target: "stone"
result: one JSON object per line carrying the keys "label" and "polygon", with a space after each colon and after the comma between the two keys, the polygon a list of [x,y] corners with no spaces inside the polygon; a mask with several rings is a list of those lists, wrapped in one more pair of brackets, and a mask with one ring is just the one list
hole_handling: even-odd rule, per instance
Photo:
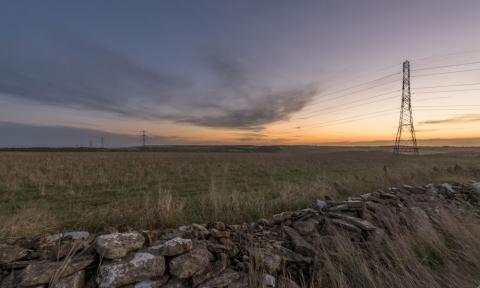
{"label": "stone", "polygon": [[346,230],[358,233],[361,233],[362,231],[361,229],[356,226],[341,219],[331,219],[331,223]]}
{"label": "stone", "polygon": [[264,286],[265,287],[276,287],[276,278],[272,275],[268,274],[264,274],[263,278],[262,283]]}
{"label": "stone", "polygon": [[215,277],[222,273],[227,268],[230,263],[228,255],[224,253],[220,253],[219,255],[218,253],[217,260],[212,264],[214,265],[210,265],[208,271],[206,271],[198,275],[194,276],[193,277],[193,285],[196,286],[200,284],[205,282],[205,281]]}
{"label": "stone", "polygon": [[210,228],[212,229],[209,229],[210,236],[211,236],[218,239],[219,238],[226,238],[230,237],[230,233],[229,231],[219,230],[215,228]]}
{"label": "stone", "polygon": [[214,258],[212,254],[206,249],[202,248],[196,248],[185,254],[176,257],[171,260],[169,264],[169,270],[170,274],[180,279],[189,278],[203,272],[203,271],[207,270],[210,263]]}
{"label": "stone", "polygon": [[159,253],[160,255],[165,256],[174,256],[182,254],[187,252],[191,250],[193,246],[193,243],[191,239],[185,239],[178,237],[172,239],[167,241],[161,245],[153,246],[148,249]]}
{"label": "stone", "polygon": [[1,279],[0,284],[0,288],[14,288],[18,286],[16,284],[15,273],[16,275],[15,271],[13,271],[9,273],[5,278]]}
{"label": "stone", "polygon": [[372,231],[376,229],[377,228],[373,224],[366,220],[359,218],[342,214],[338,213],[329,213],[328,215],[331,217],[337,218],[345,221],[360,228],[365,231]]}
{"label": "stone", "polygon": [[452,186],[448,183],[443,183],[438,185],[440,191],[445,193],[446,195],[447,196],[452,197],[456,193]]}
{"label": "stone", "polygon": [[208,228],[212,228],[216,229],[220,231],[224,231],[226,229],[226,225],[222,222],[217,222],[219,221],[211,223],[208,224]]}
{"label": "stone", "polygon": [[82,240],[83,239],[74,240],[70,238],[59,238],[60,240],[56,241],[55,245],[49,246],[43,249],[44,250],[37,251],[42,259],[46,260],[57,261],[60,259],[62,259],[68,255],[72,255],[81,250],[89,247],[92,239]]}
{"label": "stone", "polygon": [[144,252],[138,252],[133,254],[133,256],[126,260],[114,262],[100,266],[97,278],[97,282],[100,288],[114,287],[118,287],[137,282],[150,278],[155,278],[163,276],[166,268],[164,257]]}
{"label": "stone", "polygon": [[[249,285],[249,278],[247,274],[243,273],[241,273],[239,279],[231,283],[226,287],[231,288],[249,288],[253,286],[251,285]],[[254,285],[253,287],[255,287]]]}
{"label": "stone", "polygon": [[279,255],[288,262],[295,263],[301,263],[310,264],[312,260],[308,257],[306,257],[291,250],[280,245],[274,245],[274,252],[278,255]]}
{"label": "stone", "polygon": [[312,233],[316,233],[317,231],[317,226],[319,223],[319,221],[313,218],[309,218],[309,219],[302,221],[298,221],[293,224],[293,228],[303,235],[308,235]]}
{"label": "stone", "polygon": [[67,277],[61,279],[57,281],[53,287],[58,288],[83,288],[85,285],[85,270],[81,270]]}
{"label": "stone", "polygon": [[249,248],[247,250],[249,254],[250,258],[252,258],[255,262],[255,267],[261,267],[265,269],[269,273],[274,273],[281,269],[282,261],[282,257],[274,253],[272,249],[266,248]]}
{"label": "stone", "polygon": [[0,264],[6,264],[17,261],[18,260],[26,256],[28,252],[28,250],[19,246],[16,245],[0,244]]}
{"label": "stone", "polygon": [[328,204],[324,201],[319,199],[315,201],[315,203],[314,208],[320,211],[325,212],[328,208]]}
{"label": "stone", "polygon": [[198,288],[211,288],[226,287],[232,283],[240,279],[242,275],[238,272],[234,271],[228,271],[224,273],[223,273],[217,277],[214,278],[198,286]]}
{"label": "stone", "polygon": [[175,278],[173,277],[168,281],[166,285],[162,286],[162,288],[188,288],[192,287],[187,280]]}
{"label": "stone", "polygon": [[304,255],[310,255],[315,254],[315,251],[313,247],[294,229],[288,226],[283,226],[283,229],[287,235],[288,235],[291,240],[294,247],[297,252]]}
{"label": "stone", "polygon": [[52,236],[50,235],[41,235],[32,239],[28,244],[28,248],[30,248],[36,250],[44,250],[44,249],[53,245],[55,245],[55,241],[54,241]]}
{"label": "stone", "polygon": [[71,232],[70,232],[55,234],[51,236],[53,241],[57,241],[61,239],[67,238],[73,240],[89,240],[90,236],[90,233],[85,231],[73,231]]}
{"label": "stone", "polygon": [[259,218],[261,219],[257,220],[257,224],[261,226],[266,226],[270,225],[270,223],[267,219],[263,218]]}
{"label": "stone", "polygon": [[105,258],[110,259],[115,259],[125,257],[128,253],[128,252],[140,249],[144,245],[145,239],[140,233],[136,232],[127,232],[125,233],[115,233],[98,236],[95,241],[95,249],[99,255]]}
{"label": "stone", "polygon": [[282,277],[278,279],[278,286],[281,288],[301,288],[301,286],[296,283],[296,282],[291,279],[284,277]]}
{"label": "stone", "polygon": [[273,215],[272,219],[275,224],[278,224],[287,220],[291,218],[293,213],[289,211],[288,211]]}
{"label": "stone", "polygon": [[480,182],[474,182],[472,185],[473,190],[475,193],[480,194]]}
{"label": "stone", "polygon": [[197,238],[203,239],[207,237],[209,235],[209,231],[205,226],[198,224],[192,224],[191,227],[195,230]]}
{"label": "stone", "polygon": [[69,259],[69,261],[63,262],[38,261],[29,265],[23,270],[19,273],[19,286],[34,286],[43,284],[47,284],[55,276],[62,278],[66,277],[74,273],[84,269],[88,266],[93,262],[93,257],[83,257],[85,258]]}
{"label": "stone", "polygon": [[155,280],[145,280],[137,283],[124,286],[121,288],[156,288],[165,287],[164,285],[167,283],[170,278],[168,275],[165,275],[160,278],[161,279]]}
{"label": "stone", "polygon": [[382,198],[394,200],[400,199],[398,198],[400,197],[392,193],[386,192],[382,192],[384,193],[380,193],[380,197]]}

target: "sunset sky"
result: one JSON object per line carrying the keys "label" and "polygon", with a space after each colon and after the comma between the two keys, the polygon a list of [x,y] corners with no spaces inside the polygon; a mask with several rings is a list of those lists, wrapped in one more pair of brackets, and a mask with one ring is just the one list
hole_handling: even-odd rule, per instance
{"label": "sunset sky", "polygon": [[139,145],[139,130],[147,130],[149,144],[329,144],[336,145],[365,144],[391,145],[397,129],[401,96],[402,62],[410,59],[412,71],[412,102],[419,145],[480,145],[480,0],[416,0],[394,1],[374,0],[286,1],[277,0],[247,1],[212,0],[206,1],[133,1],[2,1],[0,8],[0,147],[59,146],[99,145],[102,135],[107,146]]}

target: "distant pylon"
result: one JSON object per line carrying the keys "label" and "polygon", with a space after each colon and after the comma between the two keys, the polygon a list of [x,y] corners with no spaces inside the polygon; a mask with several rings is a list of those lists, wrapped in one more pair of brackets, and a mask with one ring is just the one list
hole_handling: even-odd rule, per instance
{"label": "distant pylon", "polygon": [[139,132],[141,132],[142,143],[142,147],[144,147],[145,149],[146,145],[146,136],[147,138],[146,133],[146,132],[147,131],[143,130]]}
{"label": "distant pylon", "polygon": [[416,137],[414,128],[412,110],[411,100],[410,77],[410,64],[408,60],[403,63],[403,73],[402,96],[399,124],[394,148],[394,154],[406,153],[410,153],[418,155],[419,151],[418,150]]}

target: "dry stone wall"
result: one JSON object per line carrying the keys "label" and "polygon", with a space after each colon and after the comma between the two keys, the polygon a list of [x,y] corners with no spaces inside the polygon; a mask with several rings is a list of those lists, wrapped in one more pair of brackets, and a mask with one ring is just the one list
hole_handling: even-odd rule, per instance
{"label": "dry stone wall", "polygon": [[0,288],[19,287],[135,287],[139,288],[158,287],[198,287],[202,288],[225,287],[302,287],[309,277],[313,266],[318,265],[320,252],[328,245],[332,235],[343,232],[362,249],[362,245],[381,245],[392,226],[404,222],[411,214],[433,221],[440,208],[461,209],[477,206],[480,193],[480,182],[466,186],[445,184],[414,187],[406,185],[399,188],[391,188],[386,191],[373,192],[339,202],[331,200],[317,200],[311,208],[295,211],[288,211],[275,215],[270,219],[260,219],[254,223],[235,225],[229,225],[219,222],[205,224],[194,224],[173,229],[146,231],[112,231],[95,236],[85,231],[39,236],[32,239],[23,239],[0,244]]}

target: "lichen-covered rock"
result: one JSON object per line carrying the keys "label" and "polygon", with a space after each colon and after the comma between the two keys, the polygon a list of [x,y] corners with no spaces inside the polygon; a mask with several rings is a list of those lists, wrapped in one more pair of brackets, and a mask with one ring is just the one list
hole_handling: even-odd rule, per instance
{"label": "lichen-covered rock", "polygon": [[137,282],[150,278],[161,277],[165,271],[165,260],[163,256],[154,255],[150,253],[138,252],[128,259],[118,262],[114,262],[100,266],[97,278],[97,282],[100,288],[114,287],[118,287]]}
{"label": "lichen-covered rock", "polygon": [[95,249],[99,255],[105,258],[109,259],[113,259],[125,257],[128,253],[128,252],[140,249],[144,245],[145,239],[140,233],[136,232],[127,232],[125,233],[115,233],[98,236],[95,241]]}
{"label": "lichen-covered rock", "polygon": [[187,252],[191,250],[193,246],[193,243],[191,239],[185,239],[178,237],[174,237],[176,238],[171,239],[160,245],[150,247],[149,250],[151,250],[160,254],[160,255],[167,256],[174,256],[182,254]]}
{"label": "lichen-covered rock", "polygon": [[171,260],[169,264],[169,270],[170,274],[176,277],[181,279],[185,278],[189,278],[202,272],[208,269],[210,263],[214,258],[212,254],[208,250],[204,248],[196,248],[185,254],[176,257]]}
{"label": "lichen-covered rock", "polygon": [[88,266],[93,262],[93,258],[89,257],[79,258],[70,259],[66,261],[62,262],[39,261],[28,265],[25,269],[20,272],[18,280],[18,285],[23,286],[34,286],[49,283],[54,276],[61,278],[66,277],[76,272],[84,269]]}
{"label": "lichen-covered rock", "polygon": [[13,262],[22,258],[26,256],[28,251],[27,249],[21,247],[16,245],[0,244],[0,264],[5,264]]}

